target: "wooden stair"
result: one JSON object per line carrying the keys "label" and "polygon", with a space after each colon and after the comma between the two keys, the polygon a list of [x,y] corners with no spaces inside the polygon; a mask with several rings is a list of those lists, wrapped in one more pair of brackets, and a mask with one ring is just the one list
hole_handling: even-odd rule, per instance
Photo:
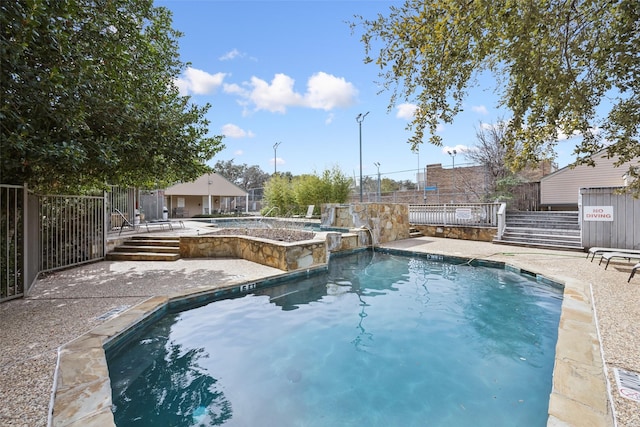
{"label": "wooden stair", "polygon": [[116,247],[106,255],[106,260],[129,261],[174,261],[180,259],[179,237],[165,236],[157,237],[159,236],[133,236],[121,245]]}

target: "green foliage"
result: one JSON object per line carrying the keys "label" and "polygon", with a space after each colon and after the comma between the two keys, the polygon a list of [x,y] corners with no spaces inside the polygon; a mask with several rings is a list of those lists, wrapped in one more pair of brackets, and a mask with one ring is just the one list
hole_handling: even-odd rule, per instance
{"label": "green foliage", "polygon": [[[496,90],[501,98],[500,105],[508,108],[512,113],[505,137],[509,162],[516,170],[552,151],[560,132],[566,135],[580,134],[583,138],[575,150],[577,163],[590,163],[589,157],[606,146],[608,154],[619,159],[617,166],[632,160],[637,168],[629,172],[635,179],[633,189],[640,194],[638,175],[640,152],[640,3],[636,0],[606,0],[548,1],[542,2],[495,0],[407,0],[400,6],[392,6],[388,15],[370,21],[357,16],[352,30],[360,23],[366,53],[365,62],[378,64],[384,88],[392,91],[389,109],[397,102],[414,102],[418,107],[415,117],[408,127],[414,134],[409,141],[413,150],[421,143],[427,132],[431,143],[441,146],[442,140],[435,132],[439,123],[450,123],[461,110],[469,87],[474,86],[480,73],[491,73],[498,80]],[[611,107],[600,104],[604,100],[611,101]]]}
{"label": "green foliage", "polygon": [[31,187],[56,191],[71,191],[84,187],[112,185],[150,187],[194,179],[209,170],[205,163],[223,148],[221,136],[209,137],[205,114],[209,108],[191,104],[188,97],[180,96],[174,82],[186,65],[179,60],[177,39],[182,34],[172,29],[170,11],[154,7],[152,0],[58,0],[18,0],[0,3],[0,165],[0,180],[5,183],[28,183]]}
{"label": "green foliage", "polygon": [[511,175],[504,176],[496,180],[494,191],[491,195],[491,199],[487,201],[492,201],[501,202],[511,200],[513,197],[513,190],[525,181],[517,175],[509,174]]}
{"label": "green foliage", "polygon": [[295,208],[295,199],[292,182],[288,178],[275,174],[274,174],[269,181],[265,184],[263,198],[266,205],[263,213],[270,212],[274,215],[277,213],[273,211],[273,208],[277,208],[279,216],[283,216],[287,212],[289,212]]}
{"label": "green foliage", "polygon": [[248,166],[247,164],[237,165],[233,163],[233,159],[228,161],[217,161],[213,168],[213,170],[233,183],[246,190],[254,188],[262,188],[271,175],[261,170],[258,165]]}
{"label": "green foliage", "polygon": [[312,174],[297,176],[292,179],[276,174],[265,184],[264,198],[268,208],[277,207],[280,215],[293,214],[305,214],[308,205],[315,205],[315,214],[319,212],[322,203],[343,203],[347,201],[349,195],[351,180],[335,166],[332,170],[324,170],[321,175]]}
{"label": "green foliage", "polygon": [[382,178],[380,183],[381,191],[382,193],[389,192],[398,191],[400,188],[400,183],[394,180],[387,178]]}

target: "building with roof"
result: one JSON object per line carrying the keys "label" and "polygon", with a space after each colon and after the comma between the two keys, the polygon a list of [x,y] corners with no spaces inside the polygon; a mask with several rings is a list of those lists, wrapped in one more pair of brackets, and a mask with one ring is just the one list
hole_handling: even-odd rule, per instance
{"label": "building with roof", "polygon": [[640,158],[627,162],[618,167],[613,166],[618,158],[608,158],[606,149],[591,156],[595,162],[595,166],[581,165],[573,167],[569,166],[560,169],[555,172],[543,177],[540,181],[540,204],[542,209],[555,210],[578,210],[580,188],[589,188],[620,187],[626,186],[626,174],[630,167],[640,167]]}
{"label": "building with roof", "polygon": [[[239,187],[217,173],[212,172],[201,176],[193,182],[180,183],[165,189],[164,194],[171,218],[186,218],[198,215],[205,215],[213,213],[224,213],[235,212],[241,205],[248,208],[248,192]],[[244,201],[239,201],[238,198],[244,198]]]}

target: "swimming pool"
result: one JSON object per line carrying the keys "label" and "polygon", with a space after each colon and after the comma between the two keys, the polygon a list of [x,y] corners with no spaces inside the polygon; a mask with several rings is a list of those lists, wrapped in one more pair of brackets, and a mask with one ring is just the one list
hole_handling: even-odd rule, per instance
{"label": "swimming pool", "polygon": [[332,259],[328,273],[274,287],[259,289],[249,296],[223,300],[186,311],[166,315],[137,336],[108,352],[116,425],[335,426],[546,426],[562,290],[502,269],[447,264],[423,258],[380,253],[362,252]]}

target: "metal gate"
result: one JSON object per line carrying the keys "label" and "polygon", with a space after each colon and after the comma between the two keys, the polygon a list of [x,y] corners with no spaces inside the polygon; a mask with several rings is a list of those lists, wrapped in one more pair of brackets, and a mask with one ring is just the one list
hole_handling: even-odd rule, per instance
{"label": "metal gate", "polygon": [[22,186],[0,185],[0,269],[1,273],[0,284],[0,302],[23,296],[25,289],[24,263],[25,258],[23,241],[25,236],[25,190]]}
{"label": "metal gate", "polygon": [[77,265],[104,258],[106,249],[105,210],[104,196],[86,196],[50,195],[48,196],[39,196],[38,212],[39,226],[39,234],[38,238],[40,250],[39,272],[45,272]]}
{"label": "metal gate", "polygon": [[103,259],[106,251],[106,239],[107,223],[105,201],[105,195],[99,196],[39,195],[29,192],[26,186],[0,185],[0,302],[23,296],[41,273],[74,266]]}

